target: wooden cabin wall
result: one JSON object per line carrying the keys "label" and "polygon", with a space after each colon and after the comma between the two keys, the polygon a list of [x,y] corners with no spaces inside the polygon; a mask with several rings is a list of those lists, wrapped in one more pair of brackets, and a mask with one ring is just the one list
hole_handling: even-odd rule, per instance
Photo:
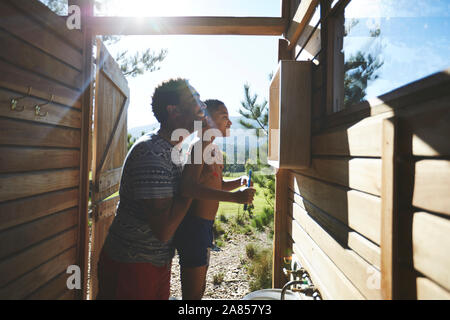
{"label": "wooden cabin wall", "polygon": [[[321,49],[321,30],[317,30],[308,47],[308,52],[317,57],[312,76],[312,166],[305,170],[280,170],[277,176],[277,202],[275,220],[275,260],[292,251],[294,260],[307,270],[324,299],[449,299],[450,259],[449,216],[450,200],[450,145],[447,140],[450,135],[450,69],[388,93],[371,102],[364,102],[336,113],[328,112],[332,107],[326,105],[324,73],[326,48]],[[290,58],[300,60],[297,56],[306,35],[301,37]],[[274,270],[277,285],[281,286],[288,280],[280,281],[282,270]]]}
{"label": "wooden cabin wall", "polygon": [[450,248],[449,232],[450,228],[449,212],[450,178],[449,144],[445,137],[450,137],[450,72],[448,70],[380,97],[381,101],[378,105],[362,104],[353,109],[315,120],[312,141],[312,166],[306,170],[289,170],[288,214],[286,230],[291,238],[293,254],[309,272],[314,282],[319,288],[323,297],[327,299],[380,299],[384,298],[413,299],[449,299],[450,261],[448,255]]}
{"label": "wooden cabin wall", "polygon": [[[82,172],[82,154],[86,148],[82,146],[83,113],[81,100],[83,91],[83,34],[77,30],[69,31],[65,19],[56,15],[38,1],[0,1],[0,244],[0,299],[74,299],[80,290],[68,290],[65,283],[69,276],[66,272],[68,265],[79,265],[83,249],[83,212],[80,208]],[[11,110],[10,99],[25,96],[19,100],[17,109]],[[35,104],[42,104],[37,115]]]}

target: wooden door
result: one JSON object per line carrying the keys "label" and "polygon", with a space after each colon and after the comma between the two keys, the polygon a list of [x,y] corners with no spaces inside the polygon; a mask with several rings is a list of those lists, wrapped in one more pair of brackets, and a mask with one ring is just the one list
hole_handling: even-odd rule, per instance
{"label": "wooden door", "polygon": [[123,163],[127,153],[127,109],[129,102],[129,90],[127,82],[118,65],[111,56],[102,42],[98,38],[97,43],[97,60],[94,117],[94,124],[92,158],[92,191],[91,198],[92,210],[90,276],[90,289],[89,298],[95,299],[97,292],[97,266],[99,255],[109,228],[114,218],[116,208],[120,196],[110,196],[118,191]]}
{"label": "wooden door", "polygon": [[77,286],[68,288],[67,281],[70,275],[66,272],[69,266],[76,266],[84,270],[85,216],[87,212],[83,206],[83,176],[88,174],[83,158],[88,146],[82,142],[89,126],[89,104],[83,103],[82,98],[89,85],[83,83],[85,65],[84,56],[91,54],[83,45],[83,34],[78,30],[67,30],[65,19],[56,15],[38,1],[2,0],[0,4],[0,248],[0,299],[80,299],[82,290]]}

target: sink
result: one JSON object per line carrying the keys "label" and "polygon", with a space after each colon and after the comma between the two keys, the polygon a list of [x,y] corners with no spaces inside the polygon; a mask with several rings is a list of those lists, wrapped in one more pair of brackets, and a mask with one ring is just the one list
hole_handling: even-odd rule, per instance
{"label": "sink", "polygon": [[[252,292],[243,297],[242,300],[280,300],[281,298],[281,293],[282,289],[278,289],[274,288],[276,289],[264,289]],[[285,300],[307,300],[311,299],[311,298],[299,293],[291,291],[292,290],[286,290],[285,296]]]}

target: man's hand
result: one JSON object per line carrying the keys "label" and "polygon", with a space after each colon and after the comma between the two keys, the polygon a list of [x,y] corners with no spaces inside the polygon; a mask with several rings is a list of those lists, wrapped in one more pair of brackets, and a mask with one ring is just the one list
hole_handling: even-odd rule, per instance
{"label": "man's hand", "polygon": [[243,188],[239,190],[235,192],[234,191],[235,202],[242,204],[250,204],[253,202],[255,193],[256,193],[256,189],[252,188]]}

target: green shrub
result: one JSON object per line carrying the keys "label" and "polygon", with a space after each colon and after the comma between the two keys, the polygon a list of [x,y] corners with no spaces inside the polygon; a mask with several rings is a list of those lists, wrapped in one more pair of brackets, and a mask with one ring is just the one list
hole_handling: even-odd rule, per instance
{"label": "green shrub", "polygon": [[213,225],[213,232],[214,238],[218,239],[219,238],[226,232],[221,222],[217,220],[216,219]]}
{"label": "green shrub", "polygon": [[220,222],[225,223],[229,222],[228,221],[228,218],[226,216],[223,212],[220,212],[218,216],[217,216]]}
{"label": "green shrub", "polygon": [[220,272],[218,273],[213,276],[213,284],[215,285],[219,285],[223,282],[224,278],[224,273],[222,272]]}
{"label": "green shrub", "polygon": [[265,248],[257,251],[254,256],[251,260],[248,267],[248,274],[253,278],[250,282],[250,290],[254,291],[262,289],[271,288],[272,284],[272,250],[269,248]]}
{"label": "green shrub", "polygon": [[250,260],[254,259],[256,255],[257,249],[255,245],[256,244],[250,243],[246,245],[246,255]]}

